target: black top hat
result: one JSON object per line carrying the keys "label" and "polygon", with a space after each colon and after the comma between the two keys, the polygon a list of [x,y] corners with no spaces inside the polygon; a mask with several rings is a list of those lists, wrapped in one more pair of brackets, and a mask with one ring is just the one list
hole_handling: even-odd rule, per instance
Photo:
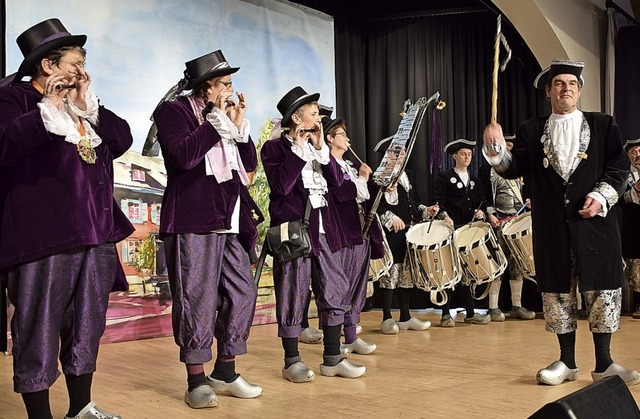
{"label": "black top hat", "polygon": [[294,112],[302,106],[306,104],[318,101],[320,94],[318,93],[308,94],[301,86],[296,86],[283,96],[277,105],[277,109],[283,116],[281,123],[282,127],[288,126],[291,117]]}
{"label": "black top hat", "polygon": [[337,125],[346,123],[344,118],[340,118],[332,119],[330,117],[326,116],[321,120],[325,137],[328,134],[329,130],[336,126]]}
{"label": "black top hat", "polygon": [[36,63],[44,57],[51,51],[68,46],[77,46],[82,47],[85,43],[87,38],[86,35],[71,35],[57,17],[40,22],[28,29],[18,36],[16,41],[24,57],[16,75],[14,81],[19,81],[24,76],[31,72]]}
{"label": "black top hat", "polygon": [[444,152],[448,154],[454,154],[460,150],[460,149],[465,148],[469,149],[473,151],[476,145],[476,141],[474,141],[463,139],[458,139],[448,143],[444,148]]}
{"label": "black top hat", "polygon": [[534,87],[538,89],[545,90],[545,86],[556,76],[560,74],[570,74],[574,75],[578,78],[581,87],[584,86],[584,80],[581,74],[584,67],[584,61],[576,61],[555,59],[551,62],[550,66],[540,72],[534,81]]}
{"label": "black top hat", "polygon": [[205,81],[214,78],[232,74],[238,71],[240,67],[230,67],[221,50],[217,50],[185,63],[186,68],[184,72],[184,76],[188,81],[184,89],[186,90],[190,90],[198,86]]}
{"label": "black top hat", "polygon": [[626,141],[624,145],[624,148],[627,153],[631,148],[638,146],[640,146],[640,138],[636,139],[631,139]]}

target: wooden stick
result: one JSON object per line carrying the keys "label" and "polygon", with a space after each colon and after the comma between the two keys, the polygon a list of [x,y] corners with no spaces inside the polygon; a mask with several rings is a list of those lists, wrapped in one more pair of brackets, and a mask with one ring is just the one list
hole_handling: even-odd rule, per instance
{"label": "wooden stick", "polygon": [[360,163],[361,164],[365,164],[358,156],[349,144],[348,147],[348,148],[351,152],[356,158]]}
{"label": "wooden stick", "polygon": [[498,87],[499,58],[500,48],[501,17],[499,14],[498,18],[497,31],[494,45],[493,78],[492,102],[491,111],[491,124],[495,126],[497,119],[497,109]]}

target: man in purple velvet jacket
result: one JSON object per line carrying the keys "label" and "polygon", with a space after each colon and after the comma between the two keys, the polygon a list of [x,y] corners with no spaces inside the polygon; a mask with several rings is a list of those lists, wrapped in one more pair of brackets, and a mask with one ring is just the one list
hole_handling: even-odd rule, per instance
{"label": "man in purple velvet jacket", "polygon": [[270,205],[271,227],[289,221],[299,220],[304,217],[306,206],[310,204],[309,228],[312,244],[312,256],[302,257],[283,264],[274,261],[274,279],[278,332],[285,353],[283,377],[295,384],[314,380],[315,373],[303,363],[298,350],[298,339],[309,290],[309,277],[319,311],[324,338],[323,364],[319,365],[322,375],[354,378],[364,375],[366,367],[352,364],[340,356],[340,333],[349,305],[344,303],[344,297],[349,291],[349,282],[335,253],[341,248],[340,224],[335,206],[328,192],[328,185],[338,186],[344,181],[340,168],[324,141],[318,106],[319,93],[308,94],[299,85],[289,91],[276,106],[283,116],[281,125],[284,129],[280,137],[269,140],[263,145],[261,156],[270,188]]}
{"label": "man in purple velvet jacket", "polygon": [[[91,400],[91,384],[96,365],[99,341],[104,329],[109,292],[113,290],[126,290],[126,281],[114,244],[132,233],[133,228],[113,198],[113,159],[123,154],[133,143],[128,123],[102,106],[89,88],[91,77],[84,69],[86,35],[71,35],[58,19],[49,19],[30,28],[18,37],[17,42],[25,58],[10,85],[0,88],[0,273],[8,282],[9,296],[16,309],[12,323],[14,378],[14,390],[22,395],[29,417],[51,418],[48,390],[60,374],[57,368],[59,355],[69,394],[70,404],[67,417],[120,417],[100,411]],[[30,82],[21,82],[22,76],[30,76]]]}
{"label": "man in purple velvet jacket", "polygon": [[[172,309],[174,338],[180,349],[180,360],[186,365],[188,386],[183,399],[192,409],[218,406],[217,393],[243,398],[256,398],[262,393],[262,388],[247,381],[235,371],[235,356],[246,353],[249,334],[255,310],[257,289],[252,276],[249,255],[257,240],[257,226],[263,219],[261,212],[251,197],[246,186],[249,182],[248,172],[254,171],[257,165],[257,152],[249,134],[251,125],[244,117],[247,105],[244,94],[238,92],[234,99],[231,75],[240,69],[230,67],[221,51],[217,50],[186,63],[185,77],[178,83],[178,90],[191,90],[190,94],[160,104],[153,114],[168,176],[161,216],[160,232],[164,241],[173,305]],[[211,360],[214,334],[217,342],[217,356],[213,372],[205,377],[203,364]]]}

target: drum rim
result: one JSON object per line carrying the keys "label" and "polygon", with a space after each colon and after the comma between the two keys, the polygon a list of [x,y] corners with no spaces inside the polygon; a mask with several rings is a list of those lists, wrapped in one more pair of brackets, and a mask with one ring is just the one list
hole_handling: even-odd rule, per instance
{"label": "drum rim", "polygon": [[[481,221],[477,221],[465,225],[460,227],[454,231],[454,244],[457,249],[464,251],[472,249],[479,247],[481,243],[483,244],[490,240],[491,234],[492,233],[491,226],[489,223]],[[456,242],[456,236],[458,232],[464,230],[462,229],[468,230],[471,226],[477,227],[478,224],[482,225],[482,229],[486,233],[480,239],[473,242],[472,243],[459,246]]]}
{"label": "drum rim", "polygon": [[[511,237],[518,237],[519,234],[525,232],[520,237],[527,235],[532,233],[532,225],[531,212],[525,212],[506,222],[502,228],[501,231],[504,236]],[[530,219],[528,228],[521,230],[513,232],[505,232],[505,230],[526,218]]]}
{"label": "drum rim", "polygon": [[[410,227],[405,234],[405,238],[407,245],[418,250],[430,250],[439,248],[444,246],[453,241],[453,235],[456,231],[449,224],[442,220],[435,220],[431,221],[426,221],[415,224]],[[409,241],[409,235],[412,230],[415,231],[419,225],[422,229],[427,223],[431,223],[438,227],[444,227],[449,230],[449,234],[444,240],[437,242],[426,244],[419,244]]]}

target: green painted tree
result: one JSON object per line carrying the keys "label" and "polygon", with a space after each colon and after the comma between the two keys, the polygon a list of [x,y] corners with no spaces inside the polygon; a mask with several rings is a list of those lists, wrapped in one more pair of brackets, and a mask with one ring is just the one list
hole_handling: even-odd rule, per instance
{"label": "green painted tree", "polygon": [[261,126],[260,133],[260,137],[256,147],[258,155],[258,164],[251,183],[248,187],[249,193],[257,204],[263,214],[265,219],[258,227],[258,244],[263,244],[265,236],[270,223],[270,218],[268,210],[269,202],[269,196],[270,190],[260,157],[260,151],[264,143],[273,137],[274,131],[279,131],[279,120],[273,121],[269,119]]}
{"label": "green painted tree", "polygon": [[149,276],[153,275],[155,268],[157,248],[156,239],[154,234],[150,234],[140,241],[138,245],[134,256],[132,265],[135,267],[139,274],[145,276]]}

